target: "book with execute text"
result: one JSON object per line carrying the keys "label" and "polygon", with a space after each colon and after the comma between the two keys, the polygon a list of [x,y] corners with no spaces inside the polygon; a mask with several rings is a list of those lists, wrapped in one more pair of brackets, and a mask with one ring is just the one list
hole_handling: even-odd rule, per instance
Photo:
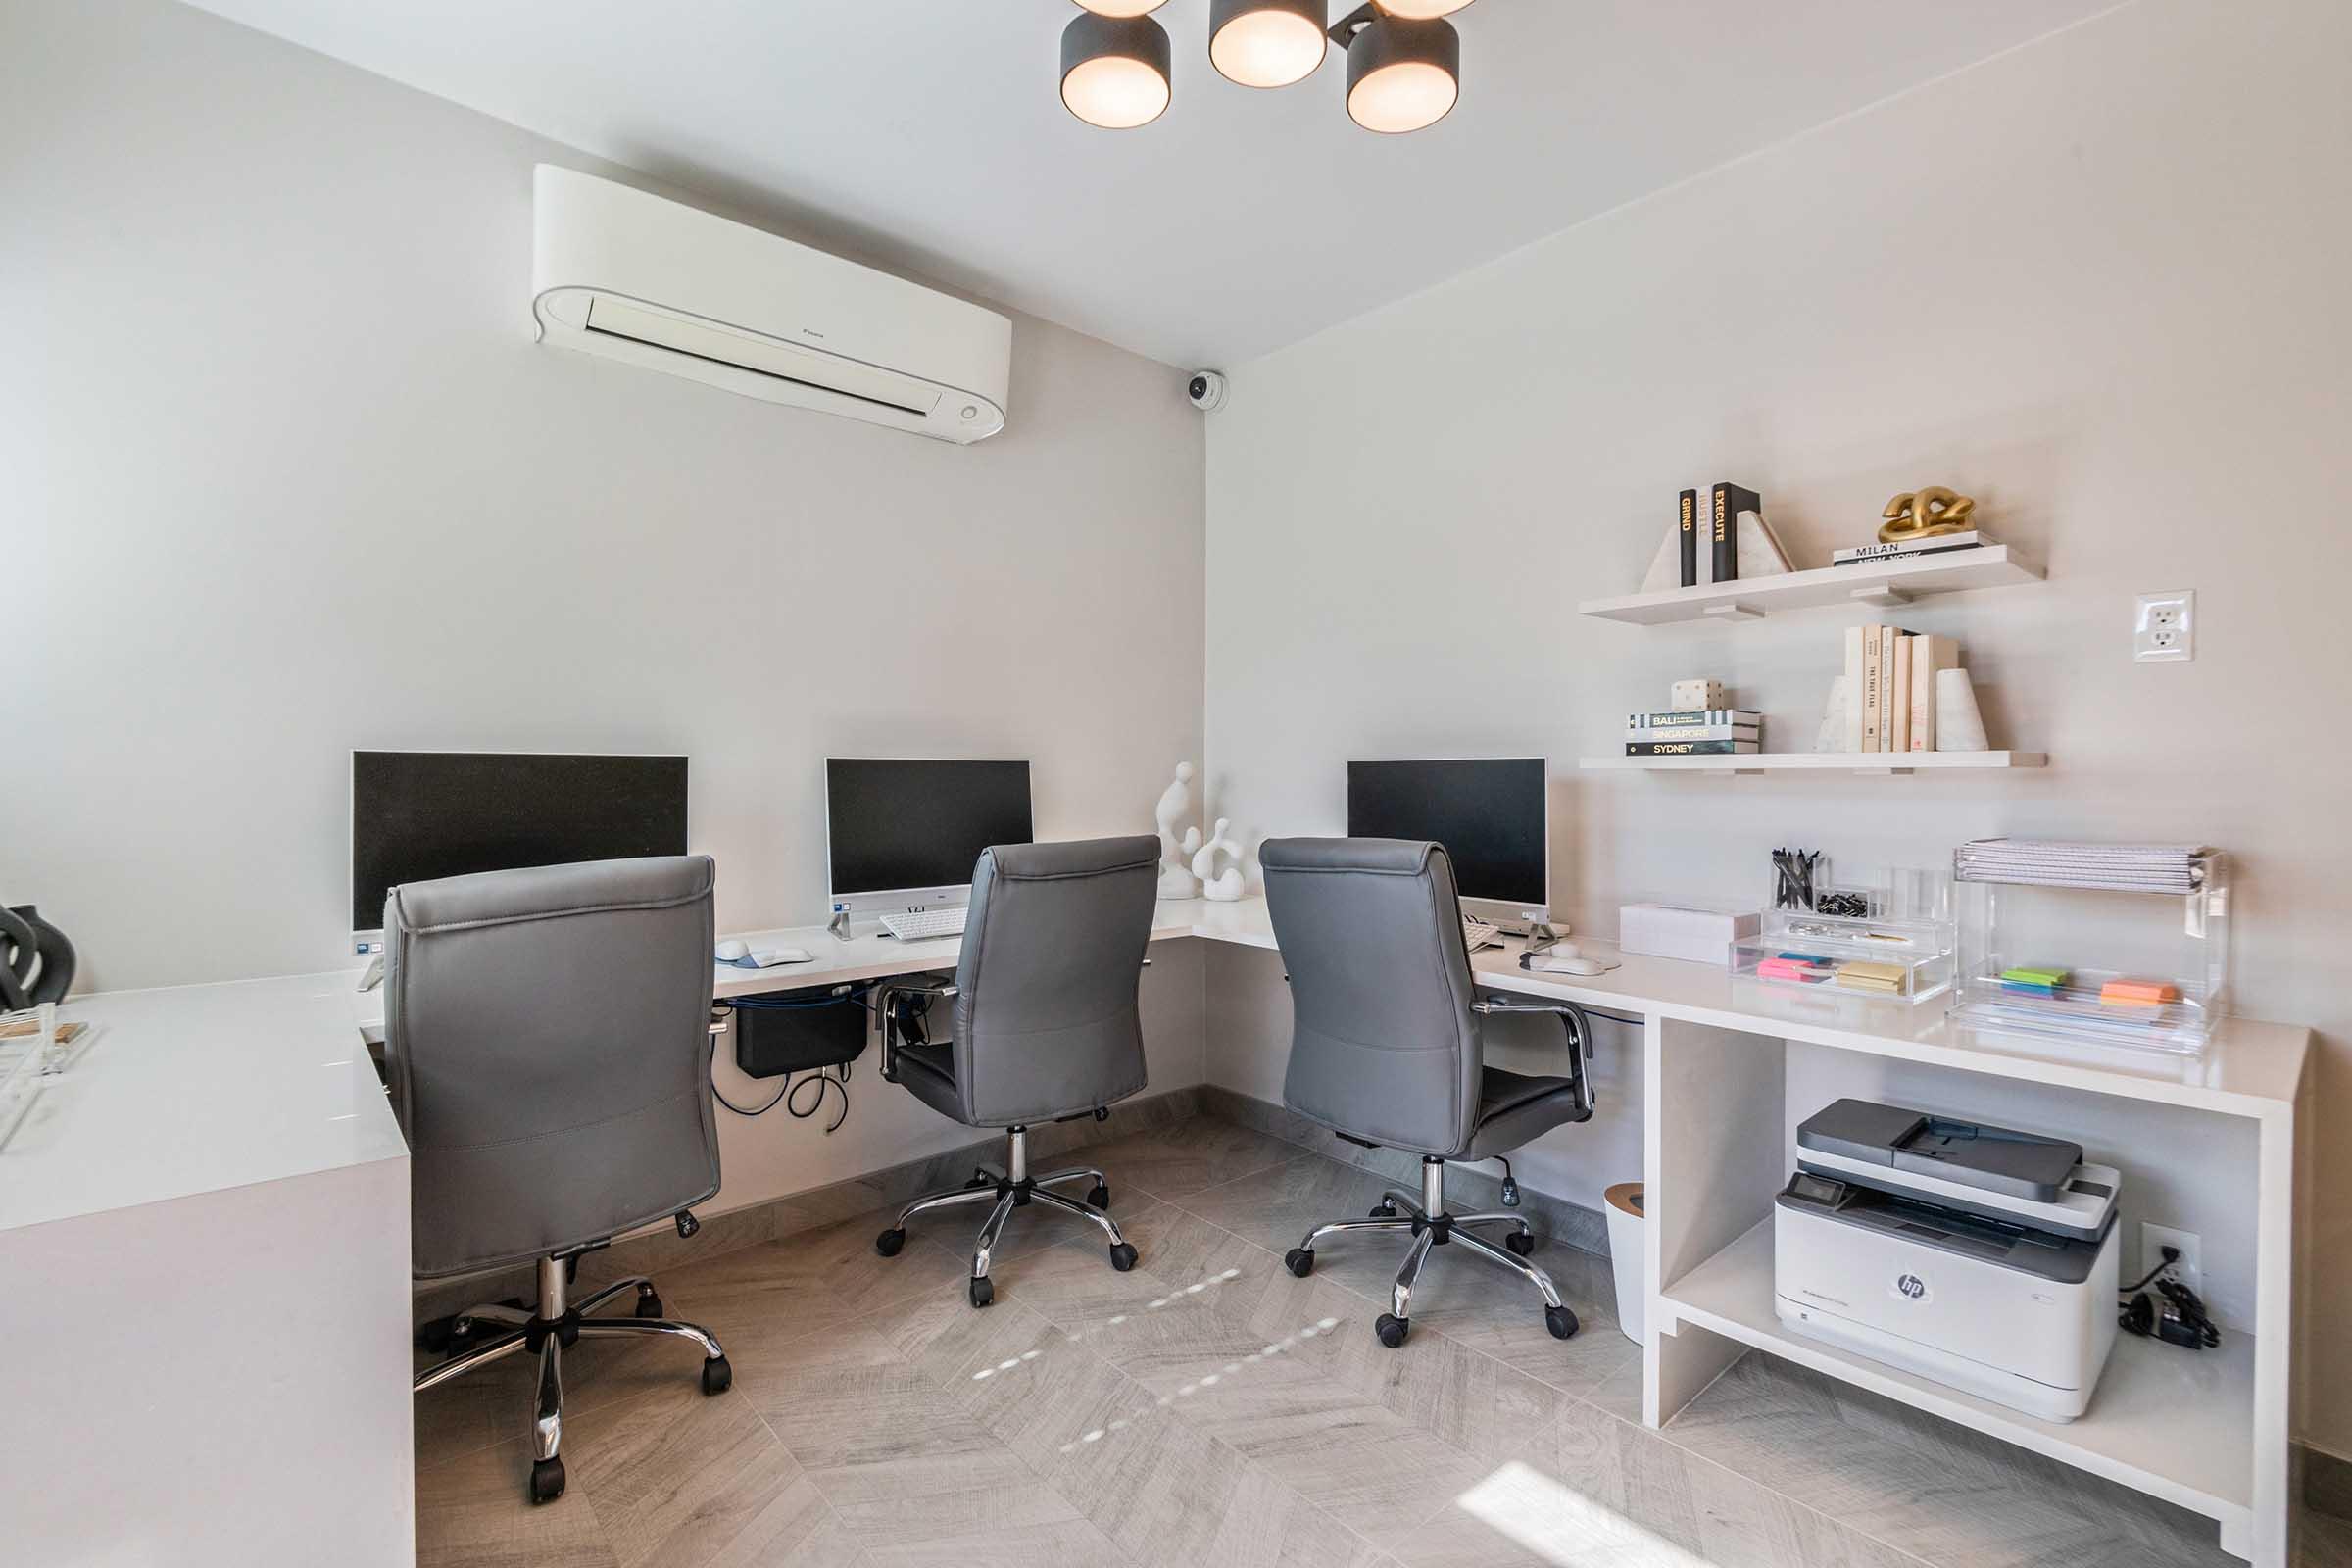
{"label": "book with execute text", "polygon": [[1762,513],[1761,498],[1756,492],[1726,481],[1718,481],[1711,491],[1709,524],[1712,547],[1712,583],[1730,583],[1738,580],[1737,518],[1741,512]]}

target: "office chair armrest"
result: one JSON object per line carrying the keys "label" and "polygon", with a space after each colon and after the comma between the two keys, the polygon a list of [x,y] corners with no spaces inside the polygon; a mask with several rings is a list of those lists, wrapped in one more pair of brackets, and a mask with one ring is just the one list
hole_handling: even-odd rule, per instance
{"label": "office chair armrest", "polygon": [[1592,1055],[1592,1031],[1589,1017],[1578,1004],[1562,1002],[1541,1002],[1490,996],[1474,1002],[1471,1009],[1479,1015],[1549,1015],[1558,1017],[1567,1035],[1571,1057],[1571,1077],[1581,1120],[1591,1117],[1597,1102],[1589,1070]]}
{"label": "office chair armrest", "polygon": [[880,982],[876,988],[882,1038],[881,1075],[886,1082],[897,1083],[896,1059],[901,1022],[899,1004],[902,999],[921,998],[926,1011],[931,1001],[956,997],[959,990],[953,980],[935,976],[895,977]]}

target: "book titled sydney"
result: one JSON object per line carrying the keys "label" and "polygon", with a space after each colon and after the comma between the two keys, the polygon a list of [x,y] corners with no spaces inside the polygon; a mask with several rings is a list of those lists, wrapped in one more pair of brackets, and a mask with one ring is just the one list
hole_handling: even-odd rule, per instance
{"label": "book titled sydney", "polygon": [[1632,758],[1690,756],[1748,755],[1761,753],[1760,742],[1740,740],[1702,740],[1672,742],[1627,742],[1625,755]]}

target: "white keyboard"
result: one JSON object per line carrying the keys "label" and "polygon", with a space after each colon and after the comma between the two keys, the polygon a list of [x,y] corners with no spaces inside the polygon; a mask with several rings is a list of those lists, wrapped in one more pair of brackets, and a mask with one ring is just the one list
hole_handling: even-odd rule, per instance
{"label": "white keyboard", "polygon": [[1500,935],[1497,927],[1492,923],[1465,915],[1462,920],[1464,938],[1467,951],[1473,955],[1490,947],[1499,947],[1501,943]]}
{"label": "white keyboard", "polygon": [[881,924],[891,936],[904,941],[955,936],[960,936],[965,929],[967,910],[965,906],[936,908],[917,912],[882,915]]}

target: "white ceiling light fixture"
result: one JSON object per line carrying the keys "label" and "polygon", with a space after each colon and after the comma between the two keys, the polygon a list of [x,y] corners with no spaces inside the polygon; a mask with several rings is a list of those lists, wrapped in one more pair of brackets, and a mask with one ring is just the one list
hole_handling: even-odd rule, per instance
{"label": "white ceiling light fixture", "polygon": [[1060,94],[1065,107],[1081,121],[1101,128],[1129,129],[1149,123],[1163,114],[1171,99],[1171,48],[1167,33],[1157,23],[1143,15],[1110,17],[1089,9],[1073,19],[1062,34]]}
{"label": "white ceiling light fixture", "polygon": [[1144,16],[1159,8],[1166,0],[1075,0],[1081,7],[1097,15],[1111,18],[1131,18]]}
{"label": "white ceiling light fixture", "polygon": [[[1354,29],[1348,45],[1348,113],[1359,126],[1384,134],[1404,134],[1431,126],[1451,111],[1459,95],[1460,48],[1458,32],[1444,20],[1409,20],[1398,16],[1375,14]],[[1348,22],[1376,10],[1368,5]]]}
{"label": "white ceiling light fixture", "polygon": [[1320,67],[1327,52],[1327,0],[1211,0],[1209,55],[1213,66],[1225,77],[1243,86],[1277,89],[1302,80]]}
{"label": "white ceiling light fixture", "polygon": [[1432,20],[1447,16],[1466,7],[1471,0],[1379,0],[1379,8],[1391,16],[1411,20]]}

